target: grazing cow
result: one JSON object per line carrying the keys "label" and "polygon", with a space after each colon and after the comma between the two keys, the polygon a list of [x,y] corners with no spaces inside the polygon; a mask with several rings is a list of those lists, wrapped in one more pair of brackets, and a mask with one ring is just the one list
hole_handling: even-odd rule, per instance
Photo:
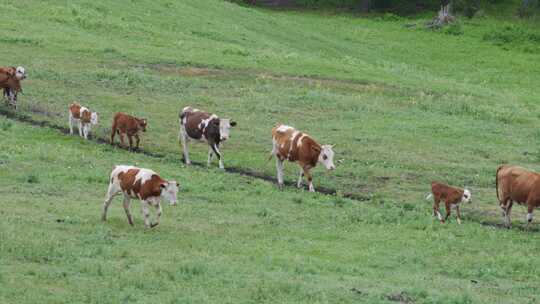
{"label": "grazing cow", "polygon": [[179,140],[182,144],[185,163],[189,165],[191,162],[189,158],[188,145],[188,141],[191,139],[208,142],[209,148],[207,166],[210,166],[214,154],[217,156],[220,168],[224,170],[222,155],[219,149],[220,143],[226,140],[230,137],[230,128],[235,126],[236,122],[229,119],[219,118],[214,114],[208,113],[188,106],[184,108],[179,115],[180,130],[179,135]]}
{"label": "grazing cow", "polygon": [[[448,219],[451,213],[451,209],[455,207],[457,215],[457,220],[458,224],[461,224],[460,203],[464,202],[467,203],[471,203],[471,194],[470,190],[453,187],[437,182],[432,182],[431,187],[431,193],[425,198],[428,199],[434,198],[433,211],[433,215],[438,217],[439,221],[443,224]],[[444,220],[439,210],[439,204],[442,200],[445,204],[446,214]]]}
{"label": "grazing cow", "polygon": [[0,67],[0,86],[3,90],[3,94],[7,101],[8,105],[12,105],[17,109],[17,96],[19,92],[22,92],[22,89],[20,81],[26,78],[26,73],[24,67]]}
{"label": "grazing cow", "polygon": [[502,165],[497,168],[496,177],[496,186],[497,196],[503,215],[506,227],[510,228],[511,224],[510,214],[514,202],[527,206],[528,212],[526,217],[528,228],[533,219],[533,213],[534,209],[540,207],[540,174],[528,170],[518,166]]}
{"label": "grazing cow", "polygon": [[[107,211],[114,197],[121,192],[125,195],[123,204],[129,225],[134,225],[130,211],[130,199],[137,199],[141,200],[145,226],[147,228],[158,226],[162,212],[161,203],[161,198],[168,200],[171,205],[177,205],[177,194],[179,186],[176,181],[168,181],[163,179],[155,172],[151,170],[137,167],[120,165],[121,166],[115,166],[110,176],[110,183],[103,207],[102,220],[106,222]],[[157,219],[156,223],[150,223],[149,214],[149,207],[153,205],[157,211]]]}
{"label": "grazing cow", "polygon": [[121,144],[124,145],[124,135],[127,134],[129,142],[129,149],[132,150],[133,141],[131,137],[135,137],[136,141],[136,147],[138,150],[140,141],[139,131],[146,132],[147,120],[143,118],[137,118],[124,113],[119,112],[114,115],[111,133],[111,145],[115,144],[114,143],[114,136],[118,133],[120,137]]}
{"label": "grazing cow", "polygon": [[78,122],[79,135],[87,139],[89,133],[91,129],[91,125],[97,125],[98,121],[98,116],[96,112],[92,112],[87,108],[83,106],[76,102],[73,102],[69,107],[69,120],[70,134],[73,135],[73,125]]}
{"label": "grazing cow", "polygon": [[297,184],[298,189],[302,186],[302,180],[305,175],[309,184],[309,191],[314,192],[312,177],[309,170],[313,168],[320,162],[328,170],[333,170],[335,167],[333,160],[334,156],[333,145],[321,145],[308,135],[297,130],[292,127],[281,124],[272,129],[272,136],[273,146],[270,158],[275,155],[277,159],[277,176],[280,189],[283,189],[283,162],[287,160],[298,163],[301,168],[300,175]]}

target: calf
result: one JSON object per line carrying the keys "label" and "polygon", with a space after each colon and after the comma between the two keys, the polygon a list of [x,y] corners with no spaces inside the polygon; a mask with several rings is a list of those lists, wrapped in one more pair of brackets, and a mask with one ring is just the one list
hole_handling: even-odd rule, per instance
{"label": "calf", "polygon": [[[457,215],[457,220],[458,224],[461,224],[461,216],[459,206],[460,203],[464,202],[471,203],[471,194],[470,190],[453,187],[437,182],[432,182],[431,187],[431,193],[425,198],[428,199],[434,198],[433,211],[433,215],[438,217],[439,221],[443,224],[448,219],[451,213],[451,209],[455,207]],[[442,200],[445,204],[446,214],[444,220],[439,210],[439,204]]]}
{"label": "calf", "polygon": [[528,228],[533,219],[533,213],[534,209],[540,207],[540,174],[530,171],[518,166],[502,165],[498,167],[496,174],[496,186],[497,196],[503,215],[506,227],[510,228],[511,224],[510,214],[514,202],[522,205],[526,205],[528,210],[527,217],[527,226]]}
{"label": "calf", "polygon": [[191,162],[189,158],[188,146],[187,145],[189,140],[191,139],[208,142],[209,147],[207,165],[210,166],[214,153],[217,157],[219,162],[219,166],[222,170],[224,167],[222,157],[219,147],[220,143],[226,140],[230,137],[230,128],[235,126],[237,123],[229,119],[220,118],[214,114],[204,112],[188,106],[188,107],[183,108],[179,115],[180,130],[179,133],[179,140],[182,144],[185,163],[189,165]]}
{"label": "calf", "polygon": [[302,180],[305,175],[309,184],[309,191],[315,192],[313,185],[310,170],[320,163],[328,170],[333,170],[335,167],[333,160],[334,156],[333,145],[321,145],[308,135],[297,130],[292,127],[281,124],[272,129],[272,138],[273,146],[270,158],[275,155],[277,159],[277,176],[280,189],[283,189],[283,163],[286,159],[291,162],[296,162],[301,166],[300,175],[297,184],[298,189],[302,186]]}
{"label": "calf", "polygon": [[[128,223],[133,227],[133,222],[130,210],[130,201],[132,198],[141,200],[145,226],[147,228],[158,226],[162,212],[161,203],[161,198],[168,200],[171,205],[177,205],[177,199],[178,185],[176,181],[167,181],[163,179],[154,171],[147,169],[121,165],[115,166],[111,173],[109,187],[103,207],[102,220],[106,222],[107,211],[114,197],[121,192],[124,194],[123,206],[127,217]],[[157,211],[157,222],[151,224],[149,218],[149,207],[153,205]]]}
{"label": "calf", "polygon": [[19,92],[22,92],[20,81],[26,78],[26,73],[24,67],[0,67],[0,86],[3,90],[3,94],[7,101],[8,105],[12,105],[17,109],[17,96]]}
{"label": "calf", "polygon": [[98,116],[96,112],[92,112],[87,108],[83,106],[76,102],[73,102],[69,107],[69,120],[70,134],[73,135],[73,126],[76,122],[78,125],[79,135],[87,140],[92,125],[97,125],[98,121]]}
{"label": "calf", "polygon": [[131,137],[135,137],[136,141],[136,147],[138,150],[140,141],[139,131],[146,132],[147,120],[143,118],[137,118],[124,113],[119,112],[114,115],[111,133],[111,145],[115,144],[114,143],[114,136],[118,133],[120,137],[121,144],[124,145],[124,135],[127,134],[129,142],[129,149],[132,150],[133,141]]}

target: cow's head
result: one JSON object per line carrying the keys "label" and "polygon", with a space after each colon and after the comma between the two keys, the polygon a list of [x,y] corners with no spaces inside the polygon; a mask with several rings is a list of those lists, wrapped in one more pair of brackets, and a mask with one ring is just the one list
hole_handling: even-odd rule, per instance
{"label": "cow's head", "polygon": [[169,181],[160,185],[161,189],[161,196],[165,199],[169,201],[170,205],[177,205],[177,195],[179,188],[178,183],[175,181]]}
{"label": "cow's head", "polygon": [[463,195],[462,199],[461,201],[465,203],[470,203],[472,202],[472,198],[471,193],[468,189],[465,189]]}
{"label": "cow's head", "polygon": [[331,170],[335,169],[334,160],[333,162],[334,156],[333,145],[322,145],[321,148],[320,155],[319,153],[318,161],[324,165],[327,170]]}
{"label": "cow's head", "polygon": [[231,120],[232,119],[219,119],[219,120],[220,140],[223,141],[227,140],[230,136],[230,128],[236,126],[236,122]]}
{"label": "cow's head", "polygon": [[97,125],[98,123],[98,116],[97,112],[93,112],[91,113],[91,117],[90,121],[92,125]]}
{"label": "cow's head", "polygon": [[26,78],[27,76],[25,70],[25,68],[21,66],[19,66],[16,68],[15,77],[19,80],[21,80]]}
{"label": "cow's head", "polygon": [[138,119],[139,128],[144,132],[146,132],[147,122],[147,120],[143,118],[142,119]]}

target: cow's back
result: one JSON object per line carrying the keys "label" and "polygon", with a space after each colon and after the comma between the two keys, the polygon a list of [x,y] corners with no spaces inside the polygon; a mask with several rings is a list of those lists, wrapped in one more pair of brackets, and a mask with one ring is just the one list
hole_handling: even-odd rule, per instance
{"label": "cow's back", "polygon": [[185,129],[188,136],[194,139],[200,139],[203,137],[203,133],[206,126],[202,126],[202,128],[200,128],[201,123],[209,124],[209,120],[213,114],[202,111],[194,109],[188,107],[183,110],[180,116],[181,122]]}
{"label": "cow's back", "polygon": [[125,133],[128,129],[132,129],[137,128],[137,123],[135,118],[125,113],[120,112],[115,114],[114,119],[114,124],[116,128]]}

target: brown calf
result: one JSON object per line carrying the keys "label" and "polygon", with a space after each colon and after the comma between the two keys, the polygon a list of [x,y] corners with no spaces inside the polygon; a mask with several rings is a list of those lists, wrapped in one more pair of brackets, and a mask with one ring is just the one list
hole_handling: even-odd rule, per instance
{"label": "brown calf", "polygon": [[[122,166],[115,166],[110,176],[108,191],[103,206],[102,220],[105,221],[107,216],[107,211],[114,197],[121,192],[124,194],[124,201],[123,205],[129,224],[133,226],[133,222],[130,210],[130,199],[137,199],[141,200],[142,206],[142,210],[144,217],[145,227],[150,228],[158,225],[162,213],[161,202],[161,198],[168,200],[172,206],[177,204],[177,199],[178,185],[176,181],[168,181],[163,179],[154,171],[147,169],[120,165]],[[157,222],[151,224],[149,218],[149,206],[153,205],[157,211]]]}
{"label": "brown calf", "polygon": [[506,227],[510,228],[511,222],[510,216],[513,203],[515,202],[521,205],[526,205],[528,210],[527,219],[527,228],[533,220],[533,213],[534,209],[540,207],[540,174],[530,171],[518,166],[502,165],[497,168],[496,177],[496,184],[497,196],[500,206],[503,211],[503,215]]}
{"label": "brown calf", "polygon": [[[460,203],[465,202],[471,203],[471,195],[470,190],[453,187],[437,182],[432,182],[431,186],[432,192],[426,199],[433,197],[434,201],[433,208],[433,215],[438,217],[441,223],[444,223],[449,217],[451,213],[451,208],[456,208],[457,218],[458,224],[461,224],[461,216],[459,206]],[[439,210],[439,204],[442,200],[445,204],[446,214],[444,220]]]}
{"label": "brown calf", "polygon": [[302,180],[305,175],[309,184],[309,191],[314,192],[315,190],[313,186],[310,170],[315,167],[318,163],[322,163],[327,170],[332,170],[336,167],[333,162],[334,153],[331,145],[320,145],[310,136],[297,130],[292,127],[280,124],[272,129],[272,134],[273,148],[270,157],[276,156],[277,162],[277,172],[278,184],[281,190],[283,187],[283,163],[286,159],[291,162],[297,162],[301,168],[300,175],[297,184],[298,189],[302,186]]}
{"label": "brown calf", "polygon": [[127,134],[129,142],[129,149],[132,150],[133,142],[132,137],[135,137],[136,141],[136,147],[138,150],[140,141],[139,135],[139,131],[146,132],[147,120],[143,118],[137,118],[124,113],[119,112],[114,115],[111,133],[111,145],[115,144],[114,143],[114,136],[118,133],[120,137],[121,144],[124,145],[124,135]]}

